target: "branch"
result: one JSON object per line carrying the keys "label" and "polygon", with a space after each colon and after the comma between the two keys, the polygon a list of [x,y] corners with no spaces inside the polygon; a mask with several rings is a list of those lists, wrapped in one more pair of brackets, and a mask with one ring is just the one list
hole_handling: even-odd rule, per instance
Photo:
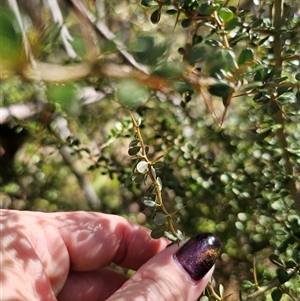
{"label": "branch", "polygon": [[85,6],[79,1],[75,0],[70,0],[70,1],[75,9],[81,14],[83,18],[87,19],[96,29],[98,32],[108,40],[112,42],[116,45],[116,47],[122,56],[134,67],[138,70],[146,74],[149,74],[149,71],[147,67],[137,62],[131,54],[126,50],[126,46],[120,41],[116,39],[115,35],[111,32],[104,22],[97,20],[95,16],[87,10]]}
{"label": "branch", "polygon": [[[258,300],[257,299],[258,297],[262,295],[269,290],[275,287],[277,287],[281,285],[282,283],[279,282],[278,277],[276,277],[273,279],[266,285],[258,288],[258,290],[254,292],[247,296],[246,301]],[[289,269],[287,271],[289,278],[290,278],[294,275],[300,270],[300,266],[297,266],[297,267]]]}
{"label": "branch", "polygon": [[63,17],[60,9],[58,4],[56,0],[47,0],[50,11],[51,11],[54,22],[58,24],[60,27],[60,33],[65,49],[67,53],[70,58],[74,59],[78,56],[77,55],[69,41],[72,41],[73,39],[68,30],[68,29],[64,23]]}
{"label": "branch", "polygon": [[[71,148],[67,146],[62,146],[59,150],[60,154],[61,154],[63,159],[66,164],[71,170],[77,179],[81,188],[84,192],[87,199],[88,204],[94,209],[99,209],[101,205],[101,201],[98,197],[94,189],[87,179],[86,179],[85,175],[80,172],[74,165],[72,161],[72,156],[70,155],[71,151]],[[50,132],[56,137],[64,142],[65,142],[67,138],[71,135],[68,125],[67,120],[60,116],[53,119],[56,126],[55,129],[50,128]]]}
{"label": "branch", "polygon": [[25,104],[15,104],[8,107],[4,107],[0,108],[0,124],[3,124],[9,122],[12,118],[16,118],[21,120],[29,118],[33,116],[37,113],[37,108],[35,107],[37,106],[32,103],[29,103]]}
{"label": "branch", "polygon": [[[14,104],[7,107],[0,107],[0,124],[7,123],[14,118],[21,120],[24,120],[32,117],[40,113],[47,105],[48,103],[35,101],[36,102],[29,102],[25,104]],[[112,91],[100,92],[102,91],[97,91],[92,87],[84,87],[78,91],[79,97],[82,101],[81,103],[83,106],[95,103],[101,100],[107,96]]]}

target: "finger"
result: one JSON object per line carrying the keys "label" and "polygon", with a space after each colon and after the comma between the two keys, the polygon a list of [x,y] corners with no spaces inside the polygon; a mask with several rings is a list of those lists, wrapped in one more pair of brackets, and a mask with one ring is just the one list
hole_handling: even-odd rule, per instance
{"label": "finger", "polygon": [[213,273],[213,265],[220,251],[220,242],[218,238],[211,234],[202,234],[190,240],[179,249],[178,245],[173,245],[152,258],[145,264],[114,294],[106,301],[117,301],[141,300],[154,301],[158,300],[163,301],[183,301],[187,300],[191,301],[195,301],[204,290]]}
{"label": "finger", "polygon": [[58,301],[70,301],[68,300],[77,301],[101,301],[105,300],[118,290],[128,279],[125,275],[110,269],[111,268],[105,268],[95,271],[87,271],[81,272],[75,271],[71,271],[65,284],[62,290],[57,297]]}
{"label": "finger", "polygon": [[98,269],[106,266],[113,262],[120,266],[136,270],[153,256],[165,248],[168,242],[164,239],[155,240],[151,238],[149,230],[136,224],[130,222],[123,218],[118,216],[89,212],[71,212],[67,213],[56,213],[52,215],[59,223],[59,229],[69,253],[71,269],[79,271],[86,271]]}
{"label": "finger", "polygon": [[[36,213],[0,210],[1,219],[0,224],[2,242],[1,247],[0,266],[5,266],[5,270],[1,271],[0,278],[1,283],[6,291],[2,295],[10,297],[14,300],[55,300],[55,295],[62,287],[67,277],[69,268],[68,252],[60,235],[59,235],[56,227],[52,225],[43,213]],[[33,298],[21,297],[25,294],[31,294]],[[20,299],[17,299],[16,295],[20,295]],[[15,299],[11,295],[15,294]]]}

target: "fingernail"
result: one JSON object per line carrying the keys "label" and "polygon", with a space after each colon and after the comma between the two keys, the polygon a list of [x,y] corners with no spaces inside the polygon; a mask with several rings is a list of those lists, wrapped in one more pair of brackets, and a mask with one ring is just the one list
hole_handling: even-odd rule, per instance
{"label": "fingernail", "polygon": [[192,238],[185,243],[174,255],[177,260],[194,281],[198,281],[203,278],[206,274],[212,267],[220,254],[221,248],[221,243],[218,237],[211,233],[202,233]]}

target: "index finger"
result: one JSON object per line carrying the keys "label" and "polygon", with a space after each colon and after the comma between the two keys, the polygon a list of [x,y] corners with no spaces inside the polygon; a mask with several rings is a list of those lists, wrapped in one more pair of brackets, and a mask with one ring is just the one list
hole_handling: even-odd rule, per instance
{"label": "index finger", "polygon": [[166,248],[168,241],[164,239],[155,240],[150,237],[150,231],[144,227],[133,223],[119,216],[105,214],[92,212],[70,212],[66,213],[53,213],[52,216],[60,223],[59,230],[67,248],[70,259],[71,269],[82,271],[94,270],[108,265],[113,262],[120,266],[136,270],[157,253]]}

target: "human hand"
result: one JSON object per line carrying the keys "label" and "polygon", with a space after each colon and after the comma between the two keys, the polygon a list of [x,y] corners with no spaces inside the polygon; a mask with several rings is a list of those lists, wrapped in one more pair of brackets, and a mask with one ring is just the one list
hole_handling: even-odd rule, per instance
{"label": "human hand", "polygon": [[[82,301],[104,300],[111,301],[117,300],[127,301],[131,300],[163,301],[196,300],[204,289],[212,275],[214,263],[220,251],[220,242],[218,238],[212,235],[198,235],[179,248],[176,244],[166,248],[168,241],[164,239],[155,240],[150,237],[148,229],[130,222],[118,216],[87,212],[48,213],[4,210],[0,210],[1,248],[1,268],[0,272],[1,296],[1,301],[34,301],[39,300],[46,301],[63,300]],[[119,266],[136,270],[135,274],[130,278],[109,268],[111,262]]]}

